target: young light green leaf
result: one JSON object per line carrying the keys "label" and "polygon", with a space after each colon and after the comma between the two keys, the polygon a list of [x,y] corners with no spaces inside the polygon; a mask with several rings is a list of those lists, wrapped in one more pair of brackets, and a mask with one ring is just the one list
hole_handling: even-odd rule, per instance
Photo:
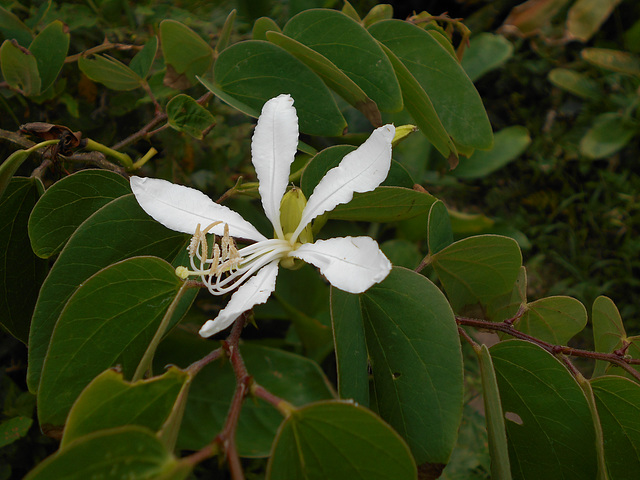
{"label": "young light green leaf", "polygon": [[580,142],[580,149],[581,153],[593,159],[604,158],[613,154],[625,146],[640,131],[636,125],[618,114],[612,112],[599,115],[595,118],[592,126],[586,133]]}
{"label": "young light green leaf", "polygon": [[61,70],[68,51],[70,40],[70,35],[68,31],[68,27],[61,21],[57,20],[52,22],[39,33],[30,45],[29,49],[36,59],[39,74],[41,81],[41,91],[44,92],[54,83],[58,75]]}
{"label": "young light green leaf", "polygon": [[619,4],[621,0],[577,0],[569,10],[567,18],[567,28],[569,36],[577,40],[584,42],[588,41],[610,15],[614,8]]}
{"label": "young light green leaf", "polygon": [[392,5],[388,4],[380,4],[374,6],[367,14],[362,21],[364,27],[367,28],[375,23],[383,20],[387,20],[393,18],[393,9]]}
{"label": "young light green leaf", "polygon": [[549,72],[548,77],[550,82],[554,85],[582,98],[589,100],[602,97],[602,92],[595,81],[580,73],[573,70],[562,68],[555,68]]}
{"label": "young light green leaf", "polygon": [[503,409],[505,413],[511,467],[515,478],[537,480],[544,478],[561,478],[578,480],[597,477],[597,467],[594,427],[587,401],[580,387],[564,366],[550,354],[534,344],[519,340],[508,340],[494,345],[490,350],[494,365]]}
{"label": "young light green leaf", "polygon": [[585,328],[587,321],[587,311],[583,304],[574,298],[565,296],[554,296],[541,299],[527,304],[525,312],[516,325],[517,329],[544,341],[559,345],[566,345],[571,338]]}
{"label": "young light green leaf", "polygon": [[[163,55],[169,72],[170,67],[177,78],[171,78],[169,83],[175,86],[182,83],[179,78],[185,78],[187,82],[186,87],[196,82],[196,76],[205,74],[213,62],[213,49],[196,33],[188,27],[174,20],[166,19],[160,23],[160,36]],[[165,83],[169,80],[166,74]]]}
{"label": "young light green leaf", "polygon": [[168,116],[168,124],[177,131],[183,131],[196,138],[201,140],[206,132],[215,124],[215,118],[208,110],[198,103],[191,97],[185,94],[179,94],[172,98],[168,103],[166,107],[166,112]]}
{"label": "young light green leaf", "polygon": [[320,478],[336,480],[384,480],[392,478],[396,480],[415,479],[417,475],[416,467],[406,444],[391,428],[369,410],[352,403],[335,401],[311,404],[297,410],[282,423],[273,447],[273,451],[268,465],[266,478],[270,480],[297,480],[303,478]]}
{"label": "young light green leaf", "polygon": [[[132,375],[171,302],[182,285],[182,281],[176,276],[174,267],[163,260],[155,257],[133,257],[105,268],[84,282],[69,299],[55,326],[44,363],[38,393],[38,416],[43,431],[49,431],[62,426],[71,407],[84,388],[101,372],[118,364],[127,378]],[[178,320],[184,312],[176,312],[173,324]]]}
{"label": "young light green leaf", "polygon": [[144,46],[132,59],[129,66],[141,79],[146,79],[157,54],[158,44],[158,40],[157,36],[154,36],[146,42]]}
{"label": "young light green leaf", "polygon": [[432,256],[448,246],[453,242],[453,235],[451,223],[446,206],[442,202],[438,200],[430,208],[428,217],[427,234],[429,252]]}
{"label": "young light green leaf", "polygon": [[[407,441],[417,463],[447,463],[455,444],[458,429],[462,416],[463,394],[462,358],[456,322],[448,302],[440,290],[423,275],[396,266],[383,282],[372,287],[360,296],[366,341],[373,377],[371,399],[380,415]],[[437,431],[438,435],[430,434]]]}
{"label": "young light green leaf", "polygon": [[12,335],[26,344],[28,340],[31,318],[41,284],[46,274],[47,263],[36,257],[29,246],[27,231],[27,222],[30,213],[43,191],[43,187],[39,179],[16,177],[11,180],[5,193],[0,199],[0,263],[2,267],[0,275],[0,325]]}
{"label": "young light green leaf", "polygon": [[131,193],[128,181],[118,174],[105,170],[83,170],[63,178],[50,187],[36,205],[29,218],[29,236],[33,251],[42,258],[48,258],[59,252],[79,225],[97,210],[116,198]]}
{"label": "young light green leaf", "polygon": [[92,58],[79,57],[78,66],[85,75],[92,80],[104,84],[107,88],[120,91],[126,91],[135,89],[141,86],[142,79],[136,72],[126,65],[112,57],[105,55],[97,55]]}
{"label": "young light green leaf", "polygon": [[486,32],[471,37],[469,46],[466,50],[461,62],[463,68],[471,80],[475,81],[482,77],[486,73],[499,67],[507,61],[513,54],[513,46],[509,40],[501,35],[497,35]]}
{"label": "young light green leaf", "polygon": [[15,173],[25,160],[29,157],[30,153],[25,150],[21,149],[14,152],[0,164],[0,197],[1,199],[11,181]]}
{"label": "young light green leaf", "polygon": [[26,49],[21,47],[17,43],[13,44],[11,40],[5,40],[0,48],[0,65],[4,79],[11,88],[20,90],[26,96],[31,96],[39,94],[41,89],[41,80],[39,75],[37,61],[34,55]]}
{"label": "young light green leaf", "polygon": [[[592,313],[593,334],[595,351],[605,353],[610,353],[622,346],[622,341],[627,339],[627,335],[619,312],[615,304],[610,298],[604,296],[600,296],[593,302]],[[603,361],[596,361],[596,365],[592,376],[596,377],[604,374],[606,369],[609,364]]]}

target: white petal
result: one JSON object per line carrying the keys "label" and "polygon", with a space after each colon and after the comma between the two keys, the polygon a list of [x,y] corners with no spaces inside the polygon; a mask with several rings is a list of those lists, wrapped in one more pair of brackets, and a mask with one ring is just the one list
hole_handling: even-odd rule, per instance
{"label": "white petal", "polygon": [[354,192],[366,192],[374,190],[388,175],[391,159],[391,143],[394,137],[395,129],[393,125],[388,124],[376,129],[367,140],[359,148],[345,156],[338,166],[328,171],[315,188],[303,212],[301,222],[293,236],[294,237],[312,220],[326,211],[330,211],[338,205],[348,203],[353,197]]}
{"label": "white petal", "polygon": [[252,159],[259,181],[259,191],[266,216],[271,222],[278,238],[283,238],[282,229],[280,221],[280,204],[288,183],[290,167],[296,153],[298,140],[298,120],[291,96],[283,94],[266,102],[259,117],[252,141]]}
{"label": "white petal", "polygon": [[[237,213],[225,206],[215,203],[205,194],[195,189],[175,184],[161,179],[145,178],[133,176],[130,180],[132,190],[140,206],[154,219],[172,230],[191,234],[195,233],[197,225],[200,223],[202,230],[215,221],[221,221],[229,225],[229,233],[232,237],[243,238],[258,241],[267,239],[254,226],[245,220]],[[222,235],[224,227],[221,223],[210,231],[218,235]]]}
{"label": "white petal", "polygon": [[312,244],[304,244],[294,251],[290,255],[316,266],[332,285],[344,291],[355,294],[364,292],[371,286],[384,280],[389,273],[392,267],[391,263],[379,248],[377,242],[369,237],[345,237],[326,240],[319,240]]}
{"label": "white petal", "polygon": [[271,294],[275,289],[279,261],[277,260],[265,266],[255,275],[245,283],[239,287],[233,295],[225,308],[219,312],[218,316],[213,320],[208,320],[202,327],[198,333],[203,337],[208,337],[226,328],[239,317],[243,313],[249,310],[259,304],[265,303]]}

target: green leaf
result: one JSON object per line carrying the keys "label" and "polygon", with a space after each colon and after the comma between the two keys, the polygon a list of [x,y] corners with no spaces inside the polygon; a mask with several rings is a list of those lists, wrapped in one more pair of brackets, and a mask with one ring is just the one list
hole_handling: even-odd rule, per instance
{"label": "green leaf", "polygon": [[341,399],[352,399],[358,404],[369,407],[369,387],[368,358],[360,300],[359,296],[350,294],[336,288],[331,287],[331,317],[333,330],[338,381],[338,392]]}
{"label": "green leaf", "polygon": [[26,46],[30,44],[34,36],[32,30],[25,25],[17,16],[3,7],[0,7],[0,31],[6,39],[10,39],[15,38],[22,46]]}
{"label": "green leaf", "polygon": [[583,59],[592,64],[605,69],[636,76],[640,76],[640,58],[632,54],[617,50],[601,48],[587,48],[582,50],[581,54]]}
{"label": "green leaf", "polygon": [[381,186],[370,192],[354,194],[353,199],[349,203],[337,206],[333,211],[329,212],[329,217],[333,219],[378,222],[390,222],[402,220],[422,215],[427,213],[436,199],[427,193],[400,187],[391,187]]}
{"label": "green leaf", "polygon": [[506,425],[511,466],[516,478],[538,480],[543,478],[584,479],[597,477],[597,466],[594,429],[588,404],[580,387],[564,366],[550,354],[534,344],[518,340],[510,340],[496,344],[490,349],[496,373],[503,408],[507,420]]}
{"label": "green leaf", "polygon": [[[616,349],[622,346],[622,340],[628,338],[619,312],[615,304],[610,298],[604,296],[600,296],[593,302],[592,313],[593,334],[595,351],[603,353],[611,353]],[[606,369],[609,364],[603,361],[596,361],[596,365],[592,376],[596,377],[604,374]]]}
{"label": "green leaf", "polygon": [[134,70],[112,57],[107,55],[96,55],[92,58],[79,57],[78,66],[85,75],[92,80],[103,84],[108,88],[119,91],[126,91],[135,89],[141,86],[142,79]]}
{"label": "green leaf", "polygon": [[81,438],[49,457],[26,476],[24,480],[47,480],[51,479],[68,480],[81,480],[93,478],[108,480],[120,480],[126,478],[180,480],[187,478],[191,468],[187,462],[180,463],[166,449],[161,441],[150,431],[142,427],[128,426],[98,432]]}
{"label": "green leaf", "polygon": [[527,304],[525,312],[516,325],[517,329],[541,340],[558,345],[565,345],[575,335],[585,328],[587,321],[587,314],[586,309],[582,303],[574,298],[565,296],[554,296],[541,299]]}
{"label": "green leaf", "polygon": [[67,419],[60,448],[65,448],[76,439],[96,431],[128,425],[137,425],[146,427],[153,431],[159,431],[171,412],[178,396],[188,378],[187,373],[172,367],[161,376],[132,383],[124,380],[122,373],[110,369],[97,376],[82,392],[74,404]]}
{"label": "green leaf", "polygon": [[511,291],[517,278],[522,262],[521,252],[516,241],[510,238],[494,235],[482,235],[463,239],[452,244],[432,256],[432,263],[454,310],[459,313],[465,306],[472,306],[477,304],[486,305],[494,298],[507,293]]}
{"label": "green leaf", "polygon": [[388,4],[380,4],[374,6],[367,14],[362,21],[365,28],[367,28],[375,23],[383,20],[387,20],[393,18],[393,9],[392,5]]}
{"label": "green leaf", "polygon": [[549,81],[554,85],[582,98],[588,100],[601,97],[602,93],[596,82],[585,75],[575,71],[563,68],[557,68],[550,71],[548,75]]}
{"label": "green leaf", "polygon": [[492,478],[503,480],[511,480],[511,474],[504,418],[498,385],[494,368],[490,353],[486,345],[483,345],[475,351],[478,356],[482,382],[483,396],[490,453],[491,455],[491,472]]}
{"label": "green leaf", "polygon": [[222,51],[227,48],[233,28],[236,16],[236,11],[234,8],[228,15],[225,21],[218,38],[215,49],[216,55]]}
{"label": "green leaf", "polygon": [[33,251],[42,258],[48,258],[59,252],[79,225],[100,208],[116,198],[131,193],[127,179],[115,173],[105,170],[83,170],[63,178],[50,187],[36,205],[29,219],[29,235]]}
{"label": "green leaf", "polygon": [[375,102],[369,98],[363,90],[348,76],[328,59],[310,48],[278,32],[267,32],[266,36],[269,41],[283,48],[305,64],[323,79],[326,84],[346,101],[364,114],[374,127],[378,127],[382,125],[381,115]]}
{"label": "green leaf", "polygon": [[129,66],[140,78],[145,79],[148,75],[157,53],[158,45],[158,38],[154,36],[146,42],[144,46],[132,59]]}
{"label": "green leaf", "polygon": [[614,480],[630,478],[630,472],[637,472],[640,468],[640,408],[640,387],[636,382],[620,377],[606,376],[591,380],[604,440],[605,460],[610,480]]}
{"label": "green leaf", "polygon": [[267,39],[266,33],[270,31],[281,33],[281,29],[280,28],[275,21],[270,18],[266,17],[261,17],[256,20],[253,27],[252,32],[252,40],[262,40],[266,41]]}
{"label": "green leaf", "polygon": [[482,151],[477,150],[468,158],[461,158],[458,166],[452,173],[455,177],[466,179],[475,179],[484,177],[508,164],[522,155],[531,142],[531,138],[528,130],[522,126],[510,126],[496,133],[494,137],[494,146],[489,150]]}
{"label": "green leaf", "polygon": [[394,239],[383,242],[380,246],[381,249],[393,265],[407,268],[413,270],[419,265],[424,256],[415,243],[404,239]]}
{"label": "green leaf", "polygon": [[401,110],[403,104],[400,87],[390,62],[378,44],[360,24],[339,11],[326,9],[312,9],[300,13],[290,19],[283,29],[284,34],[305,45],[325,57],[341,70],[373,100],[381,111],[393,112]]}
{"label": "green leaf", "polygon": [[168,103],[166,107],[166,112],[168,116],[168,124],[177,131],[183,131],[196,138],[201,140],[206,132],[215,124],[215,118],[208,110],[198,103],[190,96],[183,94],[179,94],[172,98]]}
{"label": "green leaf", "polygon": [[435,285],[422,275],[396,266],[386,279],[360,295],[360,299],[367,346],[373,377],[371,397],[380,415],[407,441],[417,463],[447,463],[453,449],[462,415],[463,395],[463,374],[461,349],[454,315],[445,297]]}
{"label": "green leaf", "polygon": [[[242,344],[240,350],[248,370],[258,383],[274,394],[297,406],[320,400],[333,398],[333,394],[326,378],[316,363],[304,357],[281,350],[250,344]],[[236,381],[231,365],[227,362],[220,361],[210,364],[197,374],[191,386],[177,445],[179,449],[197,450],[208,444],[223,427],[235,389]],[[282,415],[270,404],[258,399],[249,399],[243,406],[236,437],[239,454],[244,457],[268,457],[278,426],[282,420]],[[217,346],[192,334],[174,332],[160,344],[156,358],[156,364],[164,366],[168,362],[185,367],[209,353]]]}
{"label": "green leaf", "polygon": [[473,84],[460,65],[428,32],[412,24],[398,20],[387,20],[375,24],[369,29],[372,35],[390,49],[406,67],[427,94],[446,130],[457,143],[468,148],[487,149],[491,147],[493,140],[491,127],[481,99]]}
{"label": "green leaf", "polygon": [[443,202],[438,200],[431,206],[428,217],[427,236],[429,251],[430,255],[436,254],[448,246],[453,242],[453,235],[451,223],[447,209]]}
{"label": "green leaf", "polygon": [[615,113],[604,113],[596,117],[592,126],[580,141],[580,149],[581,153],[591,158],[595,159],[608,157],[622,148],[639,132],[638,128],[626,119]]}
{"label": "green leaf", "polygon": [[2,198],[7,188],[12,180],[13,176],[18,169],[30,155],[28,151],[20,149],[14,152],[7,158],[3,162],[0,166],[0,199]]}
{"label": "green leaf", "polygon": [[29,358],[27,380],[30,391],[37,392],[43,362],[55,324],[66,302],[80,284],[101,269],[121,260],[138,255],[154,255],[171,261],[187,242],[187,236],[167,229],[149,217],[139,206],[132,193],[116,199],[104,206],[80,225],[60,254],[43,285],[35,307],[29,341]]}
{"label": "green leaf", "polygon": [[[292,55],[281,48],[271,43],[255,40],[238,43],[224,50],[217,59],[214,68],[215,87],[244,106],[248,106],[251,110],[241,109],[245,113],[252,115],[261,111],[263,104],[268,100],[282,93],[288,93],[294,98],[300,126],[300,131],[311,135],[330,136],[337,136],[342,134],[347,125],[329,90],[315,73]],[[228,103],[235,107],[240,108],[237,104]],[[227,101],[226,97],[221,97],[222,101]]]}
{"label": "green leaf", "polygon": [[34,55],[27,50],[18,46],[9,40],[5,40],[0,48],[0,65],[4,79],[11,88],[19,89],[26,96],[39,95],[41,88],[41,82],[38,70],[37,60]]}
{"label": "green leaf", "polygon": [[577,0],[569,10],[567,18],[568,37],[584,42],[588,41],[598,30],[621,0]]}
{"label": "green leaf", "polygon": [[209,68],[213,61],[213,49],[196,33],[188,27],[174,20],[165,19],[160,24],[160,34],[162,50],[165,62],[169,66],[179,75],[184,75],[190,84],[196,83],[195,77],[204,74]]}
{"label": "green leaf", "polygon": [[52,22],[39,33],[30,45],[29,49],[36,59],[38,71],[41,81],[41,86],[40,90],[44,92],[54,83],[63,66],[68,51],[70,40],[70,35],[68,31],[68,27],[61,21],[57,20]]}
{"label": "green leaf", "polygon": [[283,422],[279,430],[273,449],[273,453],[268,465],[266,478],[273,480],[296,480],[304,478],[342,480],[384,480],[392,478],[396,480],[413,479],[417,477],[416,467],[405,443],[392,429],[367,409],[351,403],[334,401],[318,403],[306,406],[296,411]]}
{"label": "green leaf", "polygon": [[15,177],[9,184],[5,193],[0,199],[0,262],[2,266],[0,277],[0,324],[12,335],[24,343],[28,341],[30,322],[40,287],[46,274],[47,263],[35,256],[30,248],[27,233],[27,220],[43,189],[40,179]]}
{"label": "green leaf", "polygon": [[486,32],[477,34],[471,38],[469,46],[465,51],[461,64],[471,81],[475,81],[482,77],[486,73],[499,67],[512,57],[513,53],[513,46],[509,40],[501,35],[497,35]]}
{"label": "green leaf", "polygon": [[33,419],[29,417],[14,417],[0,423],[0,448],[10,444],[25,436],[33,423]]}
{"label": "green leaf", "polygon": [[501,322],[505,320],[514,318],[521,308],[524,309],[527,302],[527,275],[525,267],[521,265],[518,276],[512,290],[505,294],[496,297],[488,304],[485,317],[490,320],[496,322]]}
{"label": "green leaf", "polygon": [[[85,281],[70,298],[56,323],[45,359],[38,391],[38,417],[44,431],[62,426],[73,403],[86,385],[102,371],[119,364],[127,378],[132,375],[158,327],[163,316],[182,284],[173,267],[163,260],[155,257],[135,257],[107,267]],[[174,315],[174,323],[181,317],[182,311]]]}

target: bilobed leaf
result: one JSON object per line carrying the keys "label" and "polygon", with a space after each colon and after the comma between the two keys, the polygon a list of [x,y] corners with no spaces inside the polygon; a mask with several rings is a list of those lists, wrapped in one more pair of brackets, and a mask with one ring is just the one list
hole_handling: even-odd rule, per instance
{"label": "bilobed leaf", "polygon": [[148,40],[144,46],[132,59],[129,66],[140,78],[145,79],[148,75],[157,53],[158,45],[158,38],[155,35]]}
{"label": "bilobed leaf", "polygon": [[471,38],[469,46],[465,51],[461,64],[463,68],[471,80],[474,81],[480,78],[486,73],[499,67],[511,57],[513,53],[513,46],[509,40],[501,35],[497,35],[487,32],[483,32]]}
{"label": "bilobed leaf", "polygon": [[635,136],[639,133],[639,129],[630,121],[622,117],[617,113],[604,113],[596,117],[592,126],[586,133],[580,142],[580,150],[582,154],[594,159],[607,157],[613,154],[622,148]]}
{"label": "bilobed leaf", "polygon": [[202,139],[205,131],[215,124],[215,118],[208,110],[198,103],[190,96],[183,94],[179,94],[172,98],[168,103],[166,107],[166,112],[168,116],[168,124],[177,131],[183,131],[198,139]]}
{"label": "bilobed leaf", "polygon": [[604,376],[591,381],[603,435],[604,453],[609,479],[616,480],[629,478],[630,472],[637,472],[640,468],[640,395],[640,386],[636,383],[625,378],[610,376]]}
{"label": "bilobed leaf", "polygon": [[327,213],[331,219],[379,222],[389,222],[403,220],[427,213],[432,205],[436,200],[433,196],[427,193],[400,187],[393,187],[381,186],[370,192],[360,194],[356,193],[351,201],[346,204],[339,205],[332,211]]}
{"label": "bilobed leaf", "polygon": [[160,479],[183,480],[189,475],[191,468],[188,463],[178,462],[153,432],[143,427],[135,426],[128,426],[98,432],[81,438],[49,457],[28,474],[25,480],[45,480],[54,479],[77,480],[93,478],[100,478],[106,480],[120,480],[125,478],[146,479]]}
{"label": "bilobed leaf", "polygon": [[583,59],[592,64],[605,69],[636,76],[640,76],[640,58],[630,53],[618,50],[601,48],[585,48],[581,53]]}
{"label": "bilobed leaf", "polygon": [[184,246],[188,238],[186,235],[169,230],[149,217],[139,206],[132,193],[113,200],[88,218],[78,228],[65,246],[45,281],[40,292],[33,316],[29,340],[29,365],[27,375],[29,390],[35,393],[38,388],[42,366],[54,327],[66,302],[82,282],[103,268],[127,258],[138,255],[154,255],[171,261]]}
{"label": "bilobed leaf", "polygon": [[27,230],[27,222],[30,214],[42,192],[43,187],[39,179],[32,178],[14,177],[0,200],[0,266],[0,324],[12,335],[26,344],[29,336],[30,321],[41,284],[46,274],[47,263],[34,255],[29,245]]}
{"label": "bilobed leaf", "polygon": [[390,62],[378,44],[360,24],[337,10],[323,9],[312,9],[299,13],[288,21],[283,30],[284,35],[290,37],[324,56],[356,83],[376,104],[381,111],[399,111],[403,106],[400,87]]}
{"label": "bilobed leaf", "polygon": [[25,436],[33,423],[33,418],[20,416],[18,417],[11,418],[0,423],[0,448],[10,444]]}
{"label": "bilobed leaf", "polygon": [[70,35],[66,26],[61,21],[57,20],[46,26],[36,37],[30,45],[29,49],[36,59],[39,74],[41,81],[41,91],[44,92],[53,84],[62,68],[68,51],[70,40]]}
{"label": "bilobed leaf", "polygon": [[567,18],[567,26],[568,34],[573,38],[586,43],[602,24],[609,16],[615,7],[619,4],[621,0],[577,0],[569,10]]}
{"label": "bilobed leaf", "polygon": [[514,477],[524,479],[558,478],[579,480],[597,477],[597,466],[594,428],[587,400],[580,387],[565,367],[553,356],[536,345],[520,340],[508,340],[494,345],[490,350],[494,365],[503,409],[507,419],[506,426],[511,466]]}
{"label": "bilobed leaf", "polygon": [[[260,112],[265,102],[281,93],[289,93],[294,99],[301,131],[312,135],[337,136],[342,134],[347,125],[335,102],[331,93],[319,77],[308,67],[282,48],[265,41],[251,40],[235,44],[222,51],[214,66],[215,87],[226,95],[251,109],[242,111],[250,115]],[[241,108],[235,104],[228,102],[236,108]],[[222,101],[228,100],[221,96]]]}
{"label": "bilobed leaf", "polygon": [[78,66],[83,73],[92,80],[103,84],[110,89],[120,91],[126,91],[135,89],[141,86],[142,79],[136,72],[126,65],[111,56],[105,55],[96,55],[92,58],[81,57],[78,61]]}
{"label": "bilobed leaf", "polygon": [[384,480],[392,478],[399,480],[415,479],[417,475],[416,468],[408,448],[398,434],[370,411],[352,403],[335,401],[311,404],[297,410],[282,423],[275,441],[271,458],[268,465],[266,478],[270,480],[297,480],[303,478],[319,478],[337,480]]}
{"label": "bilobed leaf", "polygon": [[178,74],[185,76],[191,84],[195,83],[195,76],[202,75],[209,69],[213,61],[213,49],[196,33],[188,27],[174,20],[166,19],[160,23],[160,34],[162,50],[164,58],[166,64],[171,66]]}
{"label": "bilobed leaf", "polygon": [[455,444],[458,428],[462,417],[463,393],[462,357],[457,327],[451,307],[440,290],[423,275],[396,266],[386,279],[360,295],[366,342],[373,375],[371,399],[381,417],[391,425],[407,442],[417,463],[447,463]]}
{"label": "bilobed leaf", "polygon": [[431,207],[428,218],[427,233],[429,252],[433,256],[453,242],[453,235],[451,223],[446,206],[442,202],[438,200]]}
{"label": "bilobed leaf", "polygon": [[[85,281],[70,298],[56,323],[45,359],[38,391],[38,417],[44,431],[63,425],[71,406],[83,389],[102,371],[119,364],[126,377],[130,377],[136,368],[167,309],[182,285],[182,281],[176,276],[174,267],[163,260],[155,257],[134,257],[107,267]],[[173,319],[174,324],[184,312],[176,312]]]}
{"label": "bilobed leaf", "polygon": [[100,208],[116,198],[131,193],[127,179],[115,173],[105,170],[82,170],[66,177],[52,185],[38,202],[29,218],[29,236],[33,251],[42,258],[47,258],[59,252],[78,226],[91,215]]}
{"label": "bilobed leaf", "polygon": [[25,49],[21,49],[10,40],[5,40],[0,48],[0,65],[4,79],[8,85],[23,92],[25,96],[30,96],[39,94],[41,89],[41,80],[39,75],[37,62],[35,56]]}
{"label": "bilobed leaf", "polygon": [[[592,315],[593,332],[595,351],[605,353],[610,353],[622,346],[622,340],[628,338],[619,312],[615,304],[610,298],[604,296],[600,296],[593,302]],[[596,361],[596,365],[593,374],[594,377],[604,374],[606,368],[609,364],[603,361]]]}
{"label": "bilobed leaf", "polygon": [[486,305],[497,296],[505,294],[511,291],[517,278],[522,262],[521,252],[516,241],[510,238],[496,235],[481,235],[463,239],[452,244],[432,256],[432,263],[455,312],[459,312],[463,307],[477,304]]}
{"label": "bilobed leaf", "polygon": [[602,94],[596,82],[583,74],[570,69],[560,68],[555,68],[549,72],[548,77],[550,82],[556,86],[572,93],[582,98],[587,99],[599,98]]}
{"label": "bilobed leaf", "polygon": [[460,145],[471,148],[487,149],[492,146],[493,139],[491,127],[485,110],[479,95],[471,81],[458,62],[427,32],[415,25],[398,20],[387,20],[372,25],[369,30],[374,37],[390,49],[404,65],[428,95],[441,121],[449,135]]}
{"label": "bilobed leaf", "polygon": [[527,304],[525,312],[516,325],[517,329],[541,340],[558,345],[565,345],[575,335],[585,328],[587,321],[587,310],[581,302],[571,297],[563,296],[554,296],[541,299]]}

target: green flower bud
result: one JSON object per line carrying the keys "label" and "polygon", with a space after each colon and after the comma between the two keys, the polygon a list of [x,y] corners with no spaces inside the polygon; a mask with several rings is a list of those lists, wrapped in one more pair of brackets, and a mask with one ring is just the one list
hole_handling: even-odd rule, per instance
{"label": "green flower bud", "polygon": [[[297,228],[302,217],[302,213],[306,205],[306,199],[301,189],[294,187],[285,194],[281,202],[280,213],[280,219],[285,239],[290,240],[291,235]],[[297,243],[309,243],[313,242],[313,237],[311,225],[307,225],[301,232],[297,239]]]}

